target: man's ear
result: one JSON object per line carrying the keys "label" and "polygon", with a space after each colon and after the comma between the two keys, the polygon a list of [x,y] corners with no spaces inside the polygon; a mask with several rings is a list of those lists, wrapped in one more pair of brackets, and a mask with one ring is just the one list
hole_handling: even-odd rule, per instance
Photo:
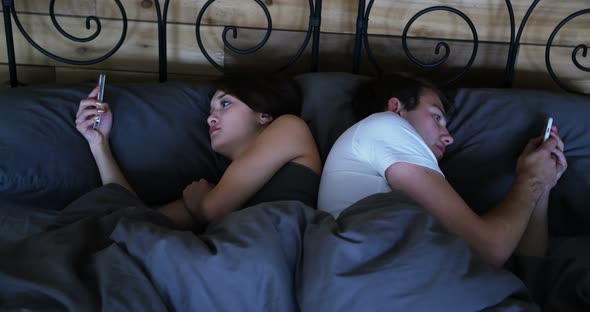
{"label": "man's ear", "polygon": [[403,104],[398,98],[394,97],[393,97],[388,100],[387,107],[387,111],[390,111],[395,113],[403,117],[404,117],[405,113],[405,108]]}
{"label": "man's ear", "polygon": [[261,113],[259,117],[259,124],[262,125],[267,125],[271,122],[272,122],[274,118],[269,114]]}

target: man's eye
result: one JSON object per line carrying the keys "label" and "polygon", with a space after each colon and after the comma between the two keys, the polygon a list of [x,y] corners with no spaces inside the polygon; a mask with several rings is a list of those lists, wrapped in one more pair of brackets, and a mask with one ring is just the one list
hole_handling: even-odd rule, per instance
{"label": "man's eye", "polygon": [[437,122],[441,120],[443,118],[439,115],[436,115],[435,113],[434,118]]}

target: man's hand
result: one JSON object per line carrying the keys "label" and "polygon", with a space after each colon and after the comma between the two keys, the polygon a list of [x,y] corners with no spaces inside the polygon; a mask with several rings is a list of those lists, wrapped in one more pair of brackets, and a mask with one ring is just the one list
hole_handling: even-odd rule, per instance
{"label": "man's hand", "polygon": [[543,142],[541,136],[531,139],[519,157],[516,168],[517,178],[525,179],[536,186],[542,186],[543,193],[549,191],[554,187],[561,176],[567,168],[567,161],[563,152],[564,144],[557,131],[557,127],[553,125],[550,137],[547,141]]}

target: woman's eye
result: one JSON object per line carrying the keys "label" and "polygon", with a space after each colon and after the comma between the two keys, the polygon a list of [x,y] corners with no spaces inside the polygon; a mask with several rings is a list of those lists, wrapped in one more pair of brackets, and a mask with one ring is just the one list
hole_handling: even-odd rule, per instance
{"label": "woman's eye", "polygon": [[438,123],[441,119],[443,118],[439,115],[436,115],[435,113],[434,118]]}
{"label": "woman's eye", "polygon": [[221,101],[220,104],[222,108],[224,108],[232,104],[228,101]]}

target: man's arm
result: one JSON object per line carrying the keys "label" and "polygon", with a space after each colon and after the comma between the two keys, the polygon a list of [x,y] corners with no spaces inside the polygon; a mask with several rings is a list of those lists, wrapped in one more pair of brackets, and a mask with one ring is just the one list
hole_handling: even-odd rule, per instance
{"label": "man's arm", "polygon": [[396,163],[390,166],[385,172],[386,178],[391,187],[402,191],[406,193],[432,213],[449,231],[458,235],[464,239],[473,250],[490,263],[500,267],[513,252],[521,240],[535,207],[542,207],[544,198],[555,184],[567,167],[567,163],[562,151],[563,144],[556,134],[552,134],[552,138],[538,146],[540,138],[531,140],[519,158],[517,165],[517,176],[511,189],[503,201],[497,206],[481,217],[475,214],[449,184],[443,176],[434,170],[408,163]]}
{"label": "man's arm", "polygon": [[545,192],[540,198],[529,220],[529,222],[521,239],[517,247],[516,252],[520,255],[541,257],[545,256],[548,238],[548,223],[547,216],[548,208],[549,192]]}
{"label": "man's arm", "polygon": [[413,164],[400,162],[393,165],[386,170],[386,178],[391,187],[402,191],[410,196],[431,213],[451,232],[463,238],[471,248],[485,260],[493,265],[500,266],[507,260],[518,243],[525,229],[536,202],[542,193],[527,181],[520,181],[515,184],[506,199],[488,215],[481,217],[474,213],[470,208],[449,184],[442,175],[434,170]]}
{"label": "man's arm", "polygon": [[[546,191],[542,195],[538,201],[533,212],[526,229],[517,248],[517,252],[522,255],[530,256],[543,257],[546,253],[548,238],[548,222],[547,217],[550,192]],[[545,150],[548,151],[551,158],[554,162],[557,171],[555,178],[549,181],[551,189],[567,168],[567,161],[564,154],[564,144],[559,135],[557,126],[552,125],[550,135],[551,139],[549,143],[544,144]],[[538,144],[541,140],[538,138],[533,140],[533,145]],[[524,163],[525,159],[519,159],[519,163]],[[553,148],[546,150],[547,144]]]}

